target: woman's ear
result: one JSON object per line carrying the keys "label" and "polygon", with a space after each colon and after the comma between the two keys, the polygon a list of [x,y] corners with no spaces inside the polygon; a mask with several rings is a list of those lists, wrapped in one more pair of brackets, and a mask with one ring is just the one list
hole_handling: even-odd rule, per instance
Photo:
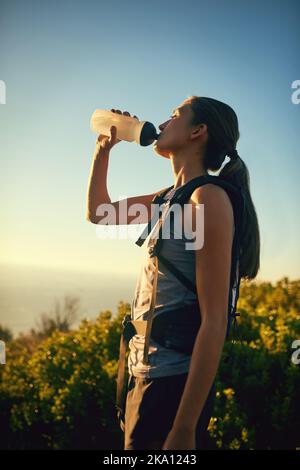
{"label": "woman's ear", "polygon": [[192,139],[193,139],[197,138],[201,136],[204,137],[207,133],[207,125],[204,123],[200,124],[192,127],[194,127],[194,128],[191,133],[191,135]]}

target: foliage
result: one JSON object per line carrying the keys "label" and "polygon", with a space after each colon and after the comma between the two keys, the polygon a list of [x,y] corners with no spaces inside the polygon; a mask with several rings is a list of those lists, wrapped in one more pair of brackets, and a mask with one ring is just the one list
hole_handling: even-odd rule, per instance
{"label": "foliage", "polygon": [[[115,316],[109,311],[102,311],[95,321],[83,320],[77,329],[66,331],[55,330],[46,338],[33,341],[24,335],[7,343],[7,364],[0,369],[0,419],[2,448],[78,448],[123,449],[123,434],[119,427],[114,409],[121,323],[124,315],[130,311],[130,305],[120,302]],[[300,419],[296,393],[300,388],[299,366],[291,360],[294,350],[292,346],[293,341],[300,338],[300,282],[284,278],[275,284],[250,281],[241,284],[238,311],[242,314],[238,321],[239,340],[233,345],[226,341],[217,376],[217,390],[213,415],[209,426],[210,448],[221,449],[276,449],[300,447]],[[229,361],[224,360],[229,354]]]}
{"label": "foliage", "polygon": [[9,328],[4,326],[5,325],[0,325],[0,338],[2,341],[7,342],[12,341],[13,337],[13,333],[12,332]]}

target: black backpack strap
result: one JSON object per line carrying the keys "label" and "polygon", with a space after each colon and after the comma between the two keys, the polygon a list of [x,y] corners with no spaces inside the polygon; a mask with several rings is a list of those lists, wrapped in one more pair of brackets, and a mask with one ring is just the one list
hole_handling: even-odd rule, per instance
{"label": "black backpack strap", "polygon": [[[234,318],[234,328],[236,325],[236,317],[241,315],[235,311],[239,294],[240,275],[236,280],[236,272],[240,251],[240,238],[241,224],[245,208],[245,203],[243,194],[239,188],[217,176],[209,175],[204,175],[192,179],[174,194],[170,201],[170,206],[175,203],[183,205],[189,200],[191,195],[196,188],[209,183],[215,184],[222,187],[227,193],[232,203],[235,223],[235,232],[233,241],[231,265],[230,284],[228,320],[228,326],[226,338],[228,336],[232,318]],[[162,235],[163,223],[160,228],[158,237],[154,246],[149,247],[150,256],[156,256],[179,281],[186,287],[197,295],[197,290],[196,283],[193,283],[168,260],[161,254],[163,239]],[[157,200],[160,204],[166,201],[162,199],[173,186],[168,188],[154,198],[153,201]],[[236,296],[234,306],[232,306],[232,288],[236,282]],[[144,238],[140,244],[140,240],[143,236],[144,232],[136,243],[141,246],[144,242]],[[151,226],[152,219],[146,229]]]}
{"label": "black backpack strap", "polygon": [[[244,211],[244,199],[239,189],[230,183],[217,176],[205,175],[193,179],[185,185],[173,196],[170,202],[170,206],[175,203],[184,204],[188,201],[194,190],[198,187],[210,183],[216,184],[222,187],[227,193],[230,198],[233,208],[235,227],[235,232],[233,241],[232,252],[230,280],[230,289],[229,296],[228,325],[226,337],[228,337],[231,325],[232,317],[234,320],[234,335],[237,324],[236,317],[241,315],[236,310],[237,301],[239,296],[240,275],[236,276],[237,266],[240,250],[240,237],[241,223]],[[179,281],[190,290],[197,295],[197,289],[196,284],[192,282],[181,272],[177,269],[175,265],[165,258],[161,253],[163,239],[161,235],[163,227],[161,225],[158,238],[154,247],[151,247],[151,252],[150,256],[156,256]],[[234,305],[232,305],[232,290],[235,284],[236,290],[236,295]]]}
{"label": "black backpack strap", "polygon": [[156,204],[154,213],[147,225],[135,243],[139,246],[142,246],[158,219],[160,215],[159,213],[160,207],[162,204],[166,202],[164,198],[167,193],[174,187],[170,186],[153,197],[155,198],[152,199],[152,203]]}
{"label": "black backpack strap", "polygon": [[[229,196],[233,206],[235,225],[235,233],[233,243],[233,245],[231,279],[230,285],[232,286],[235,279],[236,264],[239,253],[239,236],[243,207],[242,197],[238,189],[230,183],[217,176],[206,175],[194,178],[185,185],[171,198],[170,205],[177,203],[182,205],[186,203],[195,189],[200,186],[210,183],[216,184],[220,186],[226,191]],[[161,225],[157,241],[151,252],[151,256],[157,256],[162,263],[188,288],[195,293],[197,294],[196,285],[193,283],[185,276],[168,260],[161,254],[163,239],[161,235],[163,227]]]}
{"label": "black backpack strap", "polygon": [[218,176],[208,175],[204,175],[192,179],[185,185],[175,194],[171,200],[171,204],[176,203],[182,204],[186,203],[189,199],[191,195],[196,188],[204,185],[210,183],[220,186],[226,191],[230,199],[233,206],[234,216],[237,225],[239,226],[242,215],[244,208],[244,204],[243,195],[239,188],[227,181]]}
{"label": "black backpack strap", "polygon": [[154,257],[156,255],[158,258],[169,270],[173,274],[181,281],[184,286],[196,294],[197,294],[197,290],[196,285],[191,282],[183,273],[176,268],[174,264],[173,264],[168,260],[160,253],[156,253],[155,249],[153,252]]}

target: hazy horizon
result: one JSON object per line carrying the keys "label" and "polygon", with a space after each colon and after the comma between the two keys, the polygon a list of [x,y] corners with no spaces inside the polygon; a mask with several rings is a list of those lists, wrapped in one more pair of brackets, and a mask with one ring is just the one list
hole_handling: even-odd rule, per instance
{"label": "hazy horizon", "polygon": [[103,310],[110,310],[116,314],[119,301],[131,303],[131,299],[135,285],[135,280],[133,276],[126,276],[115,273],[112,280],[111,274],[106,276],[99,272],[75,271],[43,267],[8,265],[1,265],[0,305],[0,324],[12,330],[15,335],[21,332],[26,332],[31,328],[36,327],[36,321],[42,312],[49,312],[54,310],[56,298],[63,307],[65,295],[80,297],[78,320],[85,318],[94,319]]}
{"label": "hazy horizon", "polygon": [[[134,293],[138,273],[129,275],[114,273],[109,273],[105,276],[102,272],[92,271],[60,269],[55,268],[24,265],[3,264],[0,269],[1,278],[0,295],[0,325],[7,327],[16,335],[27,332],[32,328],[36,328],[36,322],[42,312],[49,312],[53,310],[57,299],[62,307],[66,295],[74,296],[80,299],[77,325],[82,318],[95,319],[101,310],[110,310],[116,314],[119,301],[131,303]],[[285,276],[284,274],[276,279],[263,279],[258,276],[256,282],[267,281],[274,283]],[[290,280],[298,279],[288,276]]]}

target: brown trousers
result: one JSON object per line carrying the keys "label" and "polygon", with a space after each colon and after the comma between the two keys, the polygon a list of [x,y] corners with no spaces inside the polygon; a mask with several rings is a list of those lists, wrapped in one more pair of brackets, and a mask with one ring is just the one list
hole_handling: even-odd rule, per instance
{"label": "brown trousers", "polygon": [[[184,374],[155,378],[140,378],[129,375],[127,394],[125,405],[125,421],[124,444],[124,450],[157,450],[162,449],[163,444],[171,428],[178,409],[188,374]],[[207,429],[213,410],[215,395],[215,381],[212,386],[198,421],[196,431],[196,449],[204,449],[207,447],[208,437]]]}

